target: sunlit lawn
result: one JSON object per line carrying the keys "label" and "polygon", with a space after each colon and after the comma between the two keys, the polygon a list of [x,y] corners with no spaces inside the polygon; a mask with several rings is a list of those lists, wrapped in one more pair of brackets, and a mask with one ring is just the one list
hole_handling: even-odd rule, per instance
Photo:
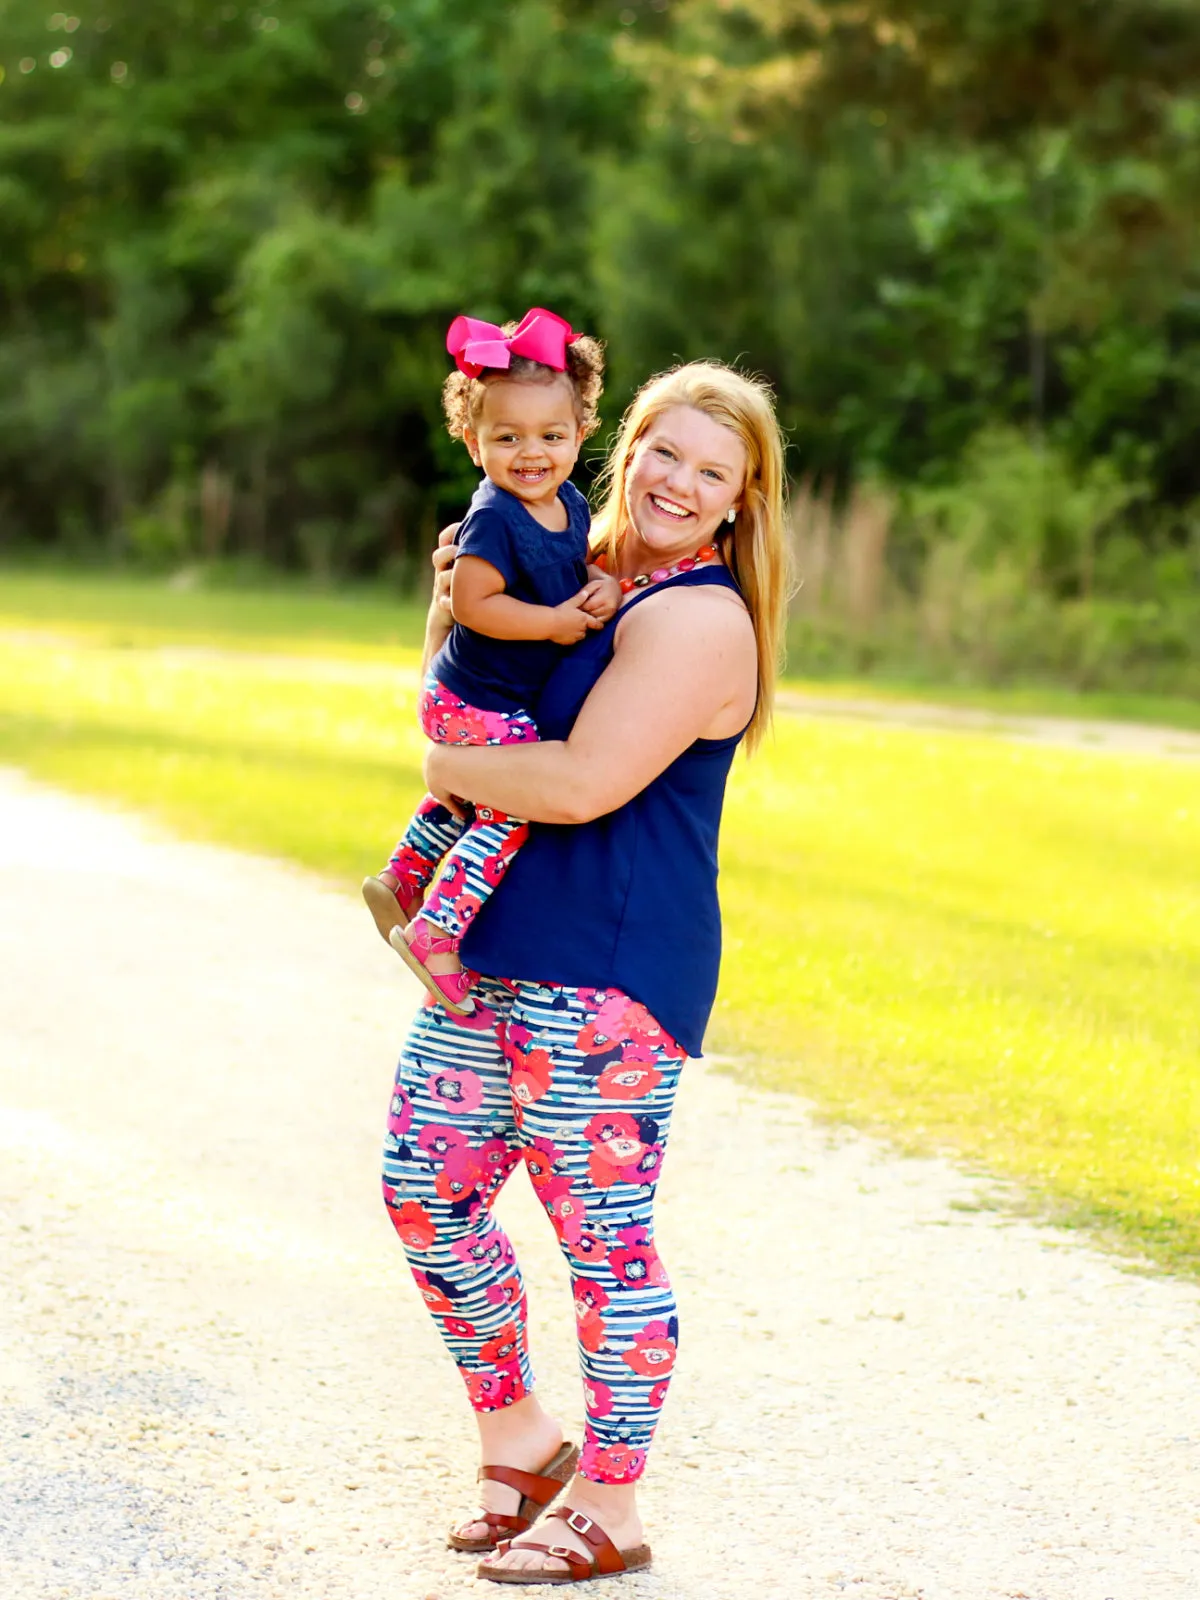
{"label": "sunlit lawn", "polygon": [[[904,1143],[947,1149],[1020,1180],[1067,1218],[1107,1225],[1166,1262],[1200,1271],[1200,764],[1017,745],[986,736],[783,718],[772,746],[736,771],[723,844],[728,957],[710,1047],[743,1058],[742,1071],[810,1096],[832,1114],[895,1131]],[[285,595],[273,616],[245,595],[179,595],[177,612],[101,585],[74,585],[55,611],[51,579],[35,604],[0,577],[0,757],[52,782],[141,807],[185,832],[296,860],[354,886],[390,843],[418,792],[421,742],[412,722],[419,617],[413,607]]]}

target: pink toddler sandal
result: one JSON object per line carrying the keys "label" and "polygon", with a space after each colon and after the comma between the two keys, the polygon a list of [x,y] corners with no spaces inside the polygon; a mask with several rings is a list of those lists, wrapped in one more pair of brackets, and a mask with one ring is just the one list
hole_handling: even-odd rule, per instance
{"label": "pink toddler sandal", "polygon": [[454,1015],[466,1016],[474,1013],[475,1005],[470,996],[471,979],[464,970],[445,973],[433,973],[426,964],[428,956],[438,954],[457,954],[457,940],[422,920],[411,922],[406,928],[394,927],[388,936],[391,946],[419,979],[431,995]]}
{"label": "pink toddler sandal", "polygon": [[590,1558],[569,1547],[526,1541],[516,1546],[508,1539],[500,1541],[495,1548],[497,1554],[503,1555],[513,1548],[536,1551],[565,1562],[568,1568],[567,1573],[551,1572],[543,1568],[522,1570],[498,1568],[482,1561],[477,1568],[477,1576],[494,1582],[525,1585],[566,1585],[628,1572],[643,1571],[651,1566],[651,1550],[646,1544],[621,1552],[592,1519],[568,1506],[549,1513],[545,1522],[560,1518],[587,1544],[592,1553]]}
{"label": "pink toddler sandal", "polygon": [[383,939],[388,942],[393,928],[404,928],[420,909],[421,899],[419,892],[411,897],[404,896],[401,889],[392,890],[379,876],[365,878],[362,885],[362,894]]}
{"label": "pink toddler sandal", "polygon": [[516,1513],[512,1515],[484,1511],[466,1522],[486,1523],[490,1532],[486,1535],[468,1539],[453,1528],[448,1535],[448,1547],[461,1552],[480,1554],[493,1550],[504,1534],[513,1535],[526,1531],[563,1491],[573,1475],[579,1452],[577,1446],[564,1442],[553,1458],[536,1474],[505,1466],[481,1466],[477,1479],[497,1481],[519,1491],[522,1497]]}

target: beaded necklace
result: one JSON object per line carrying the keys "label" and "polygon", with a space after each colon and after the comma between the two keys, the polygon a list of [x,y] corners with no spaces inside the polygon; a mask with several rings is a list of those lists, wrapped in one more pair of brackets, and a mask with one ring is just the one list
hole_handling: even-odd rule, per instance
{"label": "beaded necklace", "polygon": [[650,574],[640,574],[634,577],[621,578],[619,582],[622,593],[627,594],[636,589],[642,589],[652,583],[660,582],[682,573],[690,571],[716,558],[719,550],[713,545],[704,545],[692,556],[686,557],[669,567],[656,568]]}

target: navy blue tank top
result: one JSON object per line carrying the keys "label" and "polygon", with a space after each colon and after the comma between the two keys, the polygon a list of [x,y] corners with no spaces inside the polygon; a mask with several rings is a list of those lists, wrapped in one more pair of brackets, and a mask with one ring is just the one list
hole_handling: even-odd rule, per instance
{"label": "navy blue tank top", "polygon": [[[617,987],[642,1004],[691,1056],[699,1054],[716,991],[721,951],[721,926],[717,891],[719,826],[727,777],[742,733],[721,739],[698,739],[643,790],[617,810],[581,825],[535,824],[505,877],[466,933],[461,951],[465,964],[489,976],[579,987]],[[612,658],[616,625],[632,606],[666,586],[663,582],[634,597],[607,627],[585,637],[564,658],[547,683],[537,706],[538,729],[544,739],[566,739],[586,698]],[[676,586],[736,585],[726,567],[698,568],[667,581]]]}

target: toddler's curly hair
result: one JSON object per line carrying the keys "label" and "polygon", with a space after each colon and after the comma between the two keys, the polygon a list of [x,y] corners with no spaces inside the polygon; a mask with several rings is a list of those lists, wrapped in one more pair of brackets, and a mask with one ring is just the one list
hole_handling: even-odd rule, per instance
{"label": "toddler's curly hair", "polygon": [[[508,369],[486,369],[478,378],[472,378],[456,369],[447,378],[443,387],[442,400],[449,433],[453,438],[462,439],[465,427],[474,427],[479,417],[488,383],[499,380],[550,383],[563,375],[553,368],[526,357],[514,356]],[[566,375],[573,390],[575,411],[587,438],[599,428],[598,405],[604,381],[604,348],[602,342],[588,335],[581,335],[566,347]],[[514,320],[503,325],[504,336],[512,336],[518,325]]]}

